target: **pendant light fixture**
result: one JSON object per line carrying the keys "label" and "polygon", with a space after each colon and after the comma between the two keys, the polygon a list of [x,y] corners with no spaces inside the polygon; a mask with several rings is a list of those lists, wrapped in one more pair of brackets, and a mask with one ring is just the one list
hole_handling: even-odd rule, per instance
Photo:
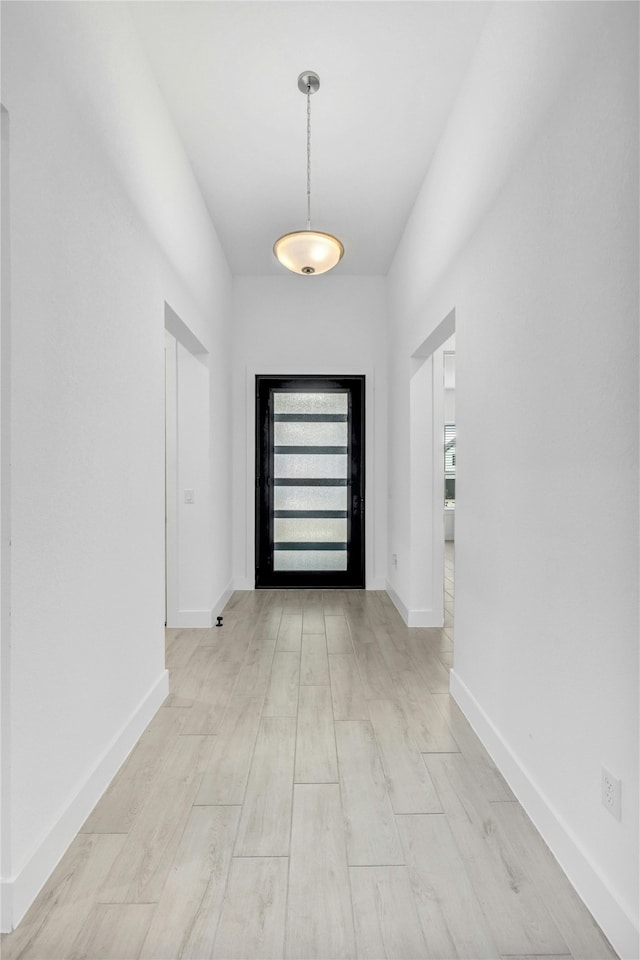
{"label": "pendant light fixture", "polygon": [[283,266],[295,273],[306,275],[315,275],[327,272],[338,264],[345,250],[340,240],[329,234],[311,230],[311,118],[310,97],[319,90],[320,82],[319,77],[314,72],[306,71],[298,76],[298,87],[307,99],[307,229],[285,234],[276,241],[273,248],[275,256]]}

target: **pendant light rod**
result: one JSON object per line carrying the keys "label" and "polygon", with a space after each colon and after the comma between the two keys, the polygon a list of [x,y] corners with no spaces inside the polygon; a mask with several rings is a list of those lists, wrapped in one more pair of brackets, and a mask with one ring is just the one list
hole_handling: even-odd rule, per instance
{"label": "pendant light rod", "polygon": [[307,103],[307,230],[311,231],[311,108],[310,101],[311,95],[317,92],[320,86],[320,79],[316,73],[309,71],[305,71],[298,76],[298,89],[306,95]]}
{"label": "pendant light rod", "polygon": [[311,122],[310,93],[310,86],[307,84],[307,230],[311,231]]}

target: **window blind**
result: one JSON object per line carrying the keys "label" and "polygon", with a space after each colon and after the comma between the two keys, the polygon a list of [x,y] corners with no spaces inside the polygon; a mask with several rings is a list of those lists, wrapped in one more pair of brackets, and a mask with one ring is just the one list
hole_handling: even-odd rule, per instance
{"label": "window blind", "polygon": [[456,459],[456,425],[449,423],[445,425],[445,474],[450,475],[455,475]]}

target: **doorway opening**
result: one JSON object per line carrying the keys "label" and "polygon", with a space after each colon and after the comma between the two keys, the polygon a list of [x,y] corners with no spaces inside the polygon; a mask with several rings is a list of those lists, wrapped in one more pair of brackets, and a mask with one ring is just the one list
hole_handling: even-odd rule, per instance
{"label": "doorway opening", "polygon": [[412,373],[410,382],[409,431],[411,455],[409,467],[409,564],[408,603],[394,600],[408,626],[443,628],[445,616],[444,585],[445,524],[444,411],[444,353],[455,349],[456,312],[454,307],[411,355]]}
{"label": "doorway opening", "polygon": [[213,618],[212,577],[212,541],[210,492],[211,487],[210,362],[209,352],[165,301],[165,622],[170,627],[210,627]]}
{"label": "doorway opening", "polygon": [[444,628],[449,638],[453,643],[454,633],[455,591],[455,543],[456,427],[455,400],[455,351],[452,347],[453,339],[445,343],[443,360],[444,410],[444,479],[445,486],[444,503],[444,524],[445,542],[444,565]]}
{"label": "doorway opening", "polygon": [[364,509],[365,501],[364,454],[364,401],[365,377],[298,376],[284,377],[256,376],[256,508],[255,588],[364,588]]}

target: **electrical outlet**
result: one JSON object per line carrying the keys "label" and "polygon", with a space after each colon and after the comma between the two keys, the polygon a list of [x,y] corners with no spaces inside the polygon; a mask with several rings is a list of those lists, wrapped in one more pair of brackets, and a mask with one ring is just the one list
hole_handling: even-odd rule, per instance
{"label": "electrical outlet", "polygon": [[392,556],[392,563],[395,569],[398,565],[398,558],[397,554],[394,553]]}
{"label": "electrical outlet", "polygon": [[613,776],[607,769],[603,767],[601,777],[601,790],[602,804],[617,820],[621,821],[621,781]]}

